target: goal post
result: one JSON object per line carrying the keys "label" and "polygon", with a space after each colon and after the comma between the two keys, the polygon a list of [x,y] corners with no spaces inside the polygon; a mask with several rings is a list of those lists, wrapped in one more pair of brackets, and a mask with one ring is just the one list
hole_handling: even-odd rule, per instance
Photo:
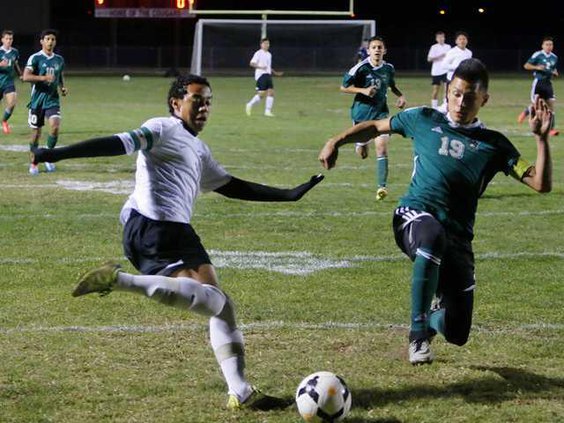
{"label": "goal post", "polygon": [[266,36],[270,39],[274,68],[295,73],[310,73],[341,72],[353,65],[356,52],[363,40],[376,34],[376,25],[374,20],[296,20],[236,19],[200,19],[195,27],[191,67],[191,74],[239,74],[249,71],[249,61],[255,51],[259,49],[260,39]]}

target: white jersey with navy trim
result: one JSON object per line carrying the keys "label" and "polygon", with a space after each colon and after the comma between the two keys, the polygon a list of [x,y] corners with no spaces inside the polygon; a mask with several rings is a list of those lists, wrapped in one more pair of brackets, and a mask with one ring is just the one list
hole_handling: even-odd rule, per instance
{"label": "white jersey with navy trim", "polygon": [[259,48],[254,54],[250,62],[260,67],[261,68],[255,68],[255,80],[257,80],[264,74],[272,74],[272,54],[268,51],[263,50]]}
{"label": "white jersey with navy trim", "polygon": [[122,209],[121,218],[122,223],[126,222],[132,209],[153,220],[190,223],[195,199],[200,191],[205,192],[214,190],[226,184],[231,178],[227,171],[213,159],[210,149],[205,143],[185,129],[181,120],[173,116],[149,119],[139,128],[133,131],[115,134],[121,139],[128,155],[138,151],[135,188]]}

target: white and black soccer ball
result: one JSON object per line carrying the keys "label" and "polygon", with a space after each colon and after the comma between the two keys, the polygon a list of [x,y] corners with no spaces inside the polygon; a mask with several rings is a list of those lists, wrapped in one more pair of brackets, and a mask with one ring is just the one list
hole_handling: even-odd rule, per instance
{"label": "white and black soccer ball", "polygon": [[333,373],[325,371],[321,371],[312,374],[303,379],[299,385],[296,392],[296,402],[298,410],[303,419],[307,422],[321,423],[322,422],[337,422],[342,420],[346,417],[350,410],[352,402],[351,394],[344,380]]}

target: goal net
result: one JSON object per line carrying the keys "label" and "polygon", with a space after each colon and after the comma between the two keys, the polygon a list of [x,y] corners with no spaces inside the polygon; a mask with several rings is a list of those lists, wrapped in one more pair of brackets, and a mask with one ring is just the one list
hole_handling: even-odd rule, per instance
{"label": "goal net", "polygon": [[371,20],[239,20],[229,19],[201,19],[196,24],[191,66],[191,72],[197,74],[240,74],[249,72],[249,62],[255,51],[259,49],[260,39],[265,36],[270,38],[274,69],[299,74],[334,72],[342,72],[352,66],[356,61],[356,53],[363,40],[375,35],[375,22]]}

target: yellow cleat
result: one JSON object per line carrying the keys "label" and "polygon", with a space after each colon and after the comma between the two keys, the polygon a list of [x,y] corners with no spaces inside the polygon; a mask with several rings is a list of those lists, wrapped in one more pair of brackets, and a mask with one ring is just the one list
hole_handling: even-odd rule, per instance
{"label": "yellow cleat", "polygon": [[386,187],[379,187],[376,194],[376,200],[379,201],[384,200],[388,195],[388,191]]}
{"label": "yellow cleat", "polygon": [[245,409],[266,411],[276,409],[281,409],[289,407],[293,402],[293,400],[284,399],[270,396],[265,394],[255,387],[252,387],[252,392],[246,400],[242,402],[234,395],[230,394],[226,405],[228,409],[235,411]]}
{"label": "yellow cleat", "polygon": [[72,293],[73,298],[95,292],[100,293],[100,296],[104,296],[110,293],[117,282],[117,275],[121,268],[120,264],[109,262],[98,268],[91,270],[81,277],[76,287]]}

